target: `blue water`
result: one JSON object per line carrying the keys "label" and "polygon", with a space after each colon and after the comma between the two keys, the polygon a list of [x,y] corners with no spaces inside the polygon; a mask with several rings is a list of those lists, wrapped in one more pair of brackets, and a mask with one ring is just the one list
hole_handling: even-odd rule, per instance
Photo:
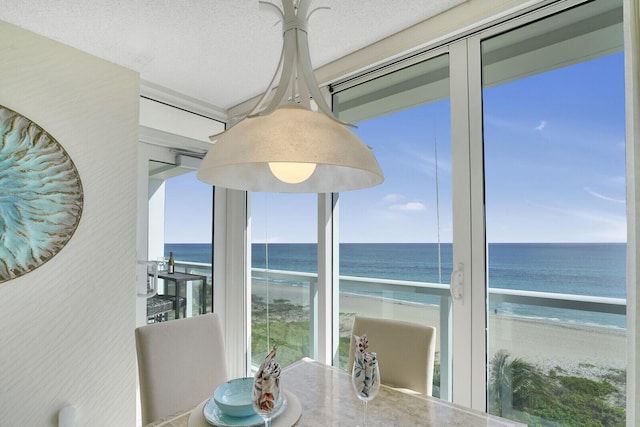
{"label": "blue water", "polygon": [[[500,288],[619,298],[626,298],[626,243],[513,243],[496,243],[488,245],[489,272],[489,288]],[[437,283],[448,283],[452,268],[452,244],[424,244],[383,243],[379,244],[340,244],[340,275]],[[256,268],[317,273],[317,248],[315,244],[252,244],[252,267]],[[558,319],[570,322],[596,324],[615,327],[625,327],[626,321],[625,316],[502,303],[490,303],[489,310],[507,315]],[[171,250],[177,260],[211,263],[211,244],[166,244],[165,249],[166,257]],[[438,300],[433,297],[411,293],[393,292],[392,298],[437,305]],[[356,289],[343,288],[342,291],[363,292],[362,288]],[[367,294],[384,296],[372,291]],[[264,261],[268,250],[268,264]],[[437,263],[440,255],[440,269]]]}

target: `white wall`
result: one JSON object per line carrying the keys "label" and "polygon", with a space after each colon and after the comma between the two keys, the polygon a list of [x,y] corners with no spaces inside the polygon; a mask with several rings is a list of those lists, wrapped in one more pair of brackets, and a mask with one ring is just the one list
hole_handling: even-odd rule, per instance
{"label": "white wall", "polygon": [[57,426],[57,411],[69,403],[77,408],[76,426],[135,426],[136,387],[135,328],[136,182],[138,126],[139,78],[136,73],[0,21],[0,104],[26,116],[44,128],[65,148],[78,169],[84,189],[84,212],[74,236],[54,258],[34,271],[0,285],[0,424],[8,426]]}

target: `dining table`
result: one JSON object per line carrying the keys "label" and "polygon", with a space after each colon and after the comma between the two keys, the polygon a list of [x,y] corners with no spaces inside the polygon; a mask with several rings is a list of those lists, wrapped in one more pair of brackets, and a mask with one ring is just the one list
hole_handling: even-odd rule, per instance
{"label": "dining table", "polygon": [[[304,358],[283,369],[280,378],[280,387],[289,401],[283,413],[272,420],[272,427],[311,426],[363,426],[364,404],[357,397],[352,387],[350,374],[341,369],[318,362],[308,358]],[[375,399],[368,402],[366,421],[368,427],[412,426],[483,427],[494,426],[507,427],[526,426],[523,424],[432,397],[405,390],[382,385]],[[209,398],[199,404],[147,425],[146,427],[207,427],[232,424],[212,424],[205,418],[204,409],[209,402]],[[232,427],[243,425],[239,422]]]}

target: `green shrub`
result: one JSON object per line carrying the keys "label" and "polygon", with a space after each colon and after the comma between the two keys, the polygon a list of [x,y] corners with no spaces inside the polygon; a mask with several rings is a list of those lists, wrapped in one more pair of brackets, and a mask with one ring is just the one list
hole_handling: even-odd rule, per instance
{"label": "green shrub", "polygon": [[[618,388],[607,381],[595,381],[591,379],[560,374],[567,371],[557,366],[546,375],[533,365],[518,359],[511,360],[508,352],[500,351],[492,357],[489,390],[489,411],[533,426],[625,426],[625,409],[610,404],[606,397],[619,392]],[[585,365],[581,367],[594,367]]]}

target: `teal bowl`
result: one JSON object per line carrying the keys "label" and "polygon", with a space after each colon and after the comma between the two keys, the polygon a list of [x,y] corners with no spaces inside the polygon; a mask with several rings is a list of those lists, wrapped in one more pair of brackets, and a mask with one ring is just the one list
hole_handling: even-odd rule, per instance
{"label": "teal bowl", "polygon": [[213,396],[215,402],[221,412],[227,415],[235,417],[245,417],[253,415],[256,413],[252,405],[253,377],[245,377],[231,380],[223,384],[216,389]]}

